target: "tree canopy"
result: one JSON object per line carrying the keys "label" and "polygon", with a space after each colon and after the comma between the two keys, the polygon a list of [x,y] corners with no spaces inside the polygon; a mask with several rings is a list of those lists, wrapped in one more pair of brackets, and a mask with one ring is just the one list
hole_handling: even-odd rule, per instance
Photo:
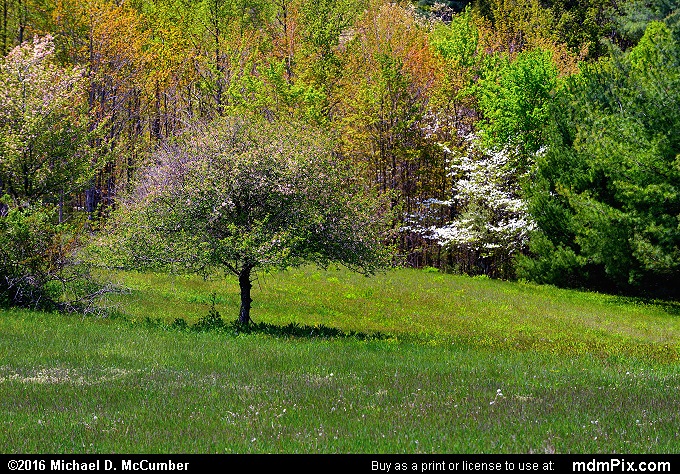
{"label": "tree canopy", "polygon": [[333,153],[328,137],[318,130],[287,124],[232,118],[223,118],[211,123],[191,128],[177,140],[166,144],[153,155],[150,165],[144,169],[134,190],[120,205],[110,221],[111,232],[99,246],[109,250],[108,257],[115,265],[207,274],[221,269],[238,277],[241,289],[241,306],[239,321],[244,324],[250,321],[250,291],[254,272],[258,270],[283,269],[309,262],[325,267],[335,262],[357,271],[369,274],[389,264],[390,253],[384,237],[387,214],[381,200],[362,185],[346,162]]}
{"label": "tree canopy", "polygon": [[660,22],[651,22],[638,45],[629,52],[605,59],[584,69],[583,73],[572,80],[554,110],[556,120],[546,154],[536,165],[530,208],[541,231],[533,240],[534,259],[525,260],[525,269],[530,277],[541,281],[599,288],[609,291],[626,291],[677,297],[680,272],[680,141],[676,132],[680,126],[680,45],[670,28]]}
{"label": "tree canopy", "polygon": [[84,71],[79,68],[60,67],[55,60],[54,42],[52,36],[45,36],[16,47],[4,58],[0,58],[0,162],[0,194],[7,193],[15,203],[47,200],[56,203],[60,195],[68,195],[81,189],[95,170],[89,150],[90,131],[88,126],[84,98]]}

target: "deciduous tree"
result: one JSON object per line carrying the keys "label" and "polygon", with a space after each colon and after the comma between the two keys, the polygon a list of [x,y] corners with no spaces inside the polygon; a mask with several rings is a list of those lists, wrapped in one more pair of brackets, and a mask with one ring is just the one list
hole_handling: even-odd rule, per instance
{"label": "deciduous tree", "polygon": [[206,125],[193,127],[176,143],[168,144],[153,156],[153,162],[144,172],[135,191],[121,205],[110,224],[111,238],[102,237],[100,248],[114,264],[137,268],[153,268],[181,272],[209,273],[221,269],[238,277],[241,291],[240,323],[246,324],[250,322],[251,288],[256,270],[283,269],[309,262],[325,267],[334,261],[363,273],[370,273],[389,262],[389,254],[381,238],[384,227],[384,213],[379,200],[371,195],[354,176],[349,167],[333,154],[331,142],[319,132],[289,125],[273,124],[227,118]]}
{"label": "deciduous tree", "polygon": [[87,146],[90,134],[87,121],[83,70],[76,68],[63,68],[54,62],[54,44],[51,36],[45,36],[16,47],[0,63],[0,193],[7,193],[16,205],[38,201],[45,201],[62,204],[65,198],[82,189],[88,179],[97,169]]}

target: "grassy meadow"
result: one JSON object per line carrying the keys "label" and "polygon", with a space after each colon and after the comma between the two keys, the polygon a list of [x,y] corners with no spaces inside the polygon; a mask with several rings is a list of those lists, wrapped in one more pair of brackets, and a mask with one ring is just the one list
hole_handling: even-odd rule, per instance
{"label": "grassy meadow", "polygon": [[[108,275],[130,290],[110,299],[116,315],[101,318],[0,309],[0,450],[9,453],[480,453],[679,453],[680,441],[680,304],[652,302],[538,286],[400,268],[369,278],[338,269],[324,271],[309,267],[261,276],[253,288],[253,330],[245,332],[229,324],[238,315],[238,287],[235,279],[120,273]],[[224,328],[201,331],[191,329],[207,315],[213,305],[227,323]]]}

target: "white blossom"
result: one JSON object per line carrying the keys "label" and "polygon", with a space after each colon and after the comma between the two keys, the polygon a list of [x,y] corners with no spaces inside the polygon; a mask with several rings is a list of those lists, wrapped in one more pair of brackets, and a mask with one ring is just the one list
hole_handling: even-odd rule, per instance
{"label": "white blossom", "polygon": [[[424,212],[407,216],[408,225],[403,229],[415,232],[448,248],[465,248],[479,252],[481,256],[491,256],[502,253],[508,256],[520,251],[527,245],[529,232],[536,227],[528,212],[526,203],[521,196],[520,182],[526,175],[529,164],[520,165],[518,152],[511,148],[492,150],[480,149],[476,137],[470,136],[468,140],[468,153],[457,155],[442,144],[441,149],[450,156],[448,172],[452,180],[451,199],[427,199],[421,202]],[[440,225],[423,225],[430,217],[435,206],[452,206],[459,211],[452,220]]]}

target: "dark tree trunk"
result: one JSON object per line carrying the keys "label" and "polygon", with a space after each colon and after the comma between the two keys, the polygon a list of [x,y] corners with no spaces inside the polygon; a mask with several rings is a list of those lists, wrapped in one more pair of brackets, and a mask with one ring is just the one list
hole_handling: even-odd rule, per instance
{"label": "dark tree trunk", "polygon": [[[0,203],[0,217],[6,217],[8,213],[9,209],[8,205],[4,204],[5,203]],[[1,179],[0,181],[0,195],[1,197],[4,193],[3,183]]]}
{"label": "dark tree trunk", "polygon": [[28,8],[25,0],[24,1],[20,1],[18,9],[19,21],[18,40],[18,44],[21,45],[24,41],[24,36],[28,21]]}
{"label": "dark tree trunk", "polygon": [[60,225],[63,221],[63,214],[64,194],[64,190],[62,189],[60,190],[59,199],[58,216]]}
{"label": "dark tree trunk", "polygon": [[93,182],[90,188],[85,190],[86,205],[85,205],[89,220],[92,220],[95,212],[100,201],[100,197],[101,193],[97,183]]}
{"label": "dark tree trunk", "polygon": [[6,55],[8,43],[8,0],[3,0],[2,23],[2,48],[0,51],[0,56],[4,57]]}
{"label": "dark tree trunk", "polygon": [[157,79],[155,87],[155,115],[153,119],[152,118],[151,131],[152,137],[157,140],[161,140],[161,122],[162,124],[161,115],[161,96],[160,85]]}
{"label": "dark tree trunk", "polygon": [[239,281],[241,297],[241,304],[239,316],[239,323],[246,325],[250,323],[250,312],[252,300],[250,295],[252,286],[251,275],[252,268],[249,264],[244,265],[239,274]]}

